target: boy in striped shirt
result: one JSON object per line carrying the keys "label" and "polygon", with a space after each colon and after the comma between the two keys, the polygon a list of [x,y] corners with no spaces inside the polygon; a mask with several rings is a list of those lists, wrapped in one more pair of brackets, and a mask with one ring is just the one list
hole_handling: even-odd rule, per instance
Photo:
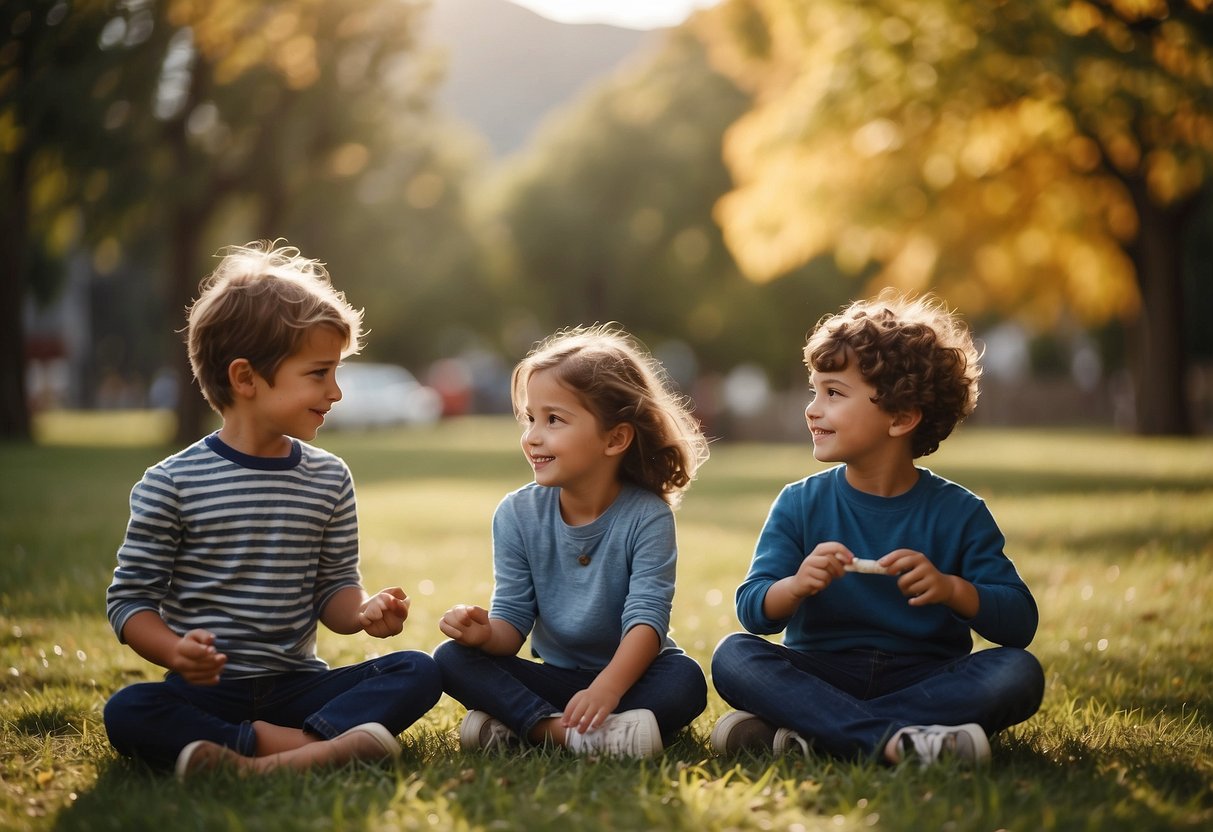
{"label": "boy in striped shirt", "polygon": [[368,596],[360,581],[355,493],[349,469],[339,457],[310,445],[331,406],[341,398],[336,376],[341,359],[361,349],[362,317],[331,284],[323,266],[290,247],[254,244],[229,249],[189,310],[186,333],[192,370],[207,401],[222,417],[222,428],[148,469],[131,492],[131,515],[107,597],[107,615],[118,637],[144,658],[167,669],[164,681],[132,684],[110,698],[103,713],[110,741],[118,752],[186,776],[221,765],[251,772],[393,758],[401,752],[396,736],[432,707],[442,693],[435,662],[422,651],[403,651],[333,670],[315,654],[317,622],[343,635],[363,631],[383,639],[401,633],[410,602],[398,585]]}

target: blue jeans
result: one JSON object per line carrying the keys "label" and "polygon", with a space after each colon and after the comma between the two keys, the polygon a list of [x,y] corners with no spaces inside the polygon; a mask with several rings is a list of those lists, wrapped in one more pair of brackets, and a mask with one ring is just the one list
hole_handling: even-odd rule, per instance
{"label": "blue jeans", "polygon": [[[444,690],[468,709],[484,711],[501,721],[525,740],[538,722],[563,711],[572,697],[589,686],[598,675],[598,671],[562,668],[516,656],[494,656],[447,640],[435,650],[434,657],[441,671]],[[622,697],[617,710],[647,709],[654,713],[663,738],[668,738],[694,720],[706,707],[707,686],[702,670],[694,660],[682,653],[663,653],[656,658],[641,677]]]}
{"label": "blue jeans", "polygon": [[321,671],[303,671],[221,681],[215,686],[195,686],[172,672],[163,681],[133,684],[116,692],[105,705],[104,719],[110,742],[120,754],[141,758],[154,767],[171,768],[181,750],[192,741],[206,739],[230,748],[246,756],[254,756],[256,741],[251,721],[260,720],[281,726],[298,728],[326,740],[362,723],[378,722],[397,735],[430,709],[441,696],[441,677],[431,657],[421,651],[401,651],[354,665]]}
{"label": "blue jeans", "polygon": [[1030,718],[1039,708],[1044,692],[1044,673],[1037,659],[1023,649],[1003,647],[989,649],[953,659],[919,655],[896,655],[873,649],[838,652],[800,652],[747,633],[733,633],[719,642],[712,659],[713,685],[731,707],[750,712],[777,726],[794,730],[817,749],[837,757],[880,759],[891,734],[908,725],[978,723],[988,735]]}

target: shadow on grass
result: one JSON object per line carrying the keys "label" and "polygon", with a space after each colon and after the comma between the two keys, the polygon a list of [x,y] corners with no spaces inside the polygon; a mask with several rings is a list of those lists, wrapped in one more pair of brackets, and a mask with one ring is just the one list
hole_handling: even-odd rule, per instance
{"label": "shadow on grass", "polygon": [[[176,829],[289,830],[376,828],[373,820],[399,795],[401,773],[398,767],[355,764],[337,769],[305,773],[282,771],[256,777],[242,777],[232,772],[215,772],[181,783],[169,772],[158,771],[131,760],[116,757],[103,764],[93,787],[82,793],[57,815],[53,828],[62,832],[95,832],[99,830],[147,830],[157,832]],[[420,759],[406,748],[400,767],[423,768]]]}
{"label": "shadow on grass", "polygon": [[64,707],[50,707],[36,710],[29,710],[16,716],[11,722],[12,729],[32,737],[43,737],[63,735],[78,735],[84,732],[88,719],[77,710]]}
{"label": "shadow on grass", "polygon": [[851,828],[874,825],[894,830],[1015,828],[1200,829],[1210,807],[1205,771],[1159,749],[1124,746],[1102,750],[1072,738],[1042,750],[1047,736],[1029,733],[995,739],[992,766],[975,772],[947,763],[929,768],[845,762],[817,755],[739,754],[715,758],[699,736],[684,732],[656,760],[591,760],[547,749],[511,754],[460,752],[449,737],[412,738],[394,766],[354,766],[323,772],[280,772],[250,779],[219,771],[181,785],[170,776],[122,759],[103,762],[95,783],[58,814],[53,828],[62,832],[102,830],[227,829],[461,828],[513,830],[750,829],[831,823]]}
{"label": "shadow on grass", "polygon": [[1207,529],[1157,531],[1135,527],[1134,529],[1087,533],[1072,531],[1058,532],[1020,533],[1014,537],[1015,552],[1007,551],[1013,555],[1019,552],[1038,552],[1049,549],[1064,550],[1066,558],[1093,559],[1105,564],[1118,558],[1132,556],[1140,552],[1152,553],[1171,562],[1194,560],[1207,557],[1213,550]]}
{"label": "shadow on grass", "polygon": [[[994,746],[994,763],[1013,777],[1030,777],[1040,784],[1049,784],[1050,789],[1079,796],[1085,794],[1101,794],[1100,803],[1117,805],[1116,793],[1120,796],[1118,815],[1132,816],[1126,807],[1132,806],[1132,812],[1142,816],[1141,829],[1167,828],[1173,817],[1174,811],[1160,811],[1164,807],[1192,806],[1201,811],[1213,810],[1213,792],[1209,788],[1208,760],[1195,760],[1148,742],[1137,746],[1101,747],[1093,746],[1079,737],[1068,736],[1043,752],[1028,741],[1004,741]],[[1107,793],[1110,784],[1115,784],[1116,795]]]}

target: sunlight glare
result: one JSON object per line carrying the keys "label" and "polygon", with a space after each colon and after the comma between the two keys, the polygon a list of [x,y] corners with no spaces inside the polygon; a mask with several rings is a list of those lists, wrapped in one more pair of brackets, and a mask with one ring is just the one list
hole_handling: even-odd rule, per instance
{"label": "sunlight glare", "polygon": [[635,29],[647,29],[676,26],[684,21],[689,14],[697,8],[705,8],[716,4],[720,0],[576,0],[510,0],[516,4],[529,9],[549,19],[564,23],[600,23]]}

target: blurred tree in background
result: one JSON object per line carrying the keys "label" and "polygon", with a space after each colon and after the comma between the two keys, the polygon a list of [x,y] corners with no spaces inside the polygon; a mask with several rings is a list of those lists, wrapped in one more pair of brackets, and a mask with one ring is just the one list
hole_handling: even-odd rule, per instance
{"label": "blurred tree in background", "polygon": [[[179,330],[186,308],[223,245],[280,237],[327,264],[337,285],[367,314],[369,357],[423,369],[436,359],[491,350],[496,375],[556,327],[616,319],[666,359],[683,388],[746,368],[784,388],[804,381],[796,350],[818,316],[882,285],[937,292],[982,326],[1013,315],[1037,336],[1031,350],[1065,371],[1068,352],[1047,340],[1063,329],[1091,334],[1113,366],[1133,365],[1139,429],[1151,433],[1186,433],[1185,365],[1191,356],[1213,356],[1213,338],[1196,312],[1213,307],[1213,19],[1204,0],[1023,0],[872,0],[728,0],[654,42],[657,47],[557,112],[521,154],[492,162],[480,137],[446,122],[432,104],[442,73],[439,51],[421,41],[426,0],[7,0],[0,10],[0,436],[28,437],[23,306],[83,283],[91,318],[84,372],[94,386],[108,373],[148,380],[171,361],[177,377],[179,442],[201,434],[206,405],[192,392]],[[1126,347],[1108,348],[1109,332],[1131,334]]]}
{"label": "blurred tree in background", "polygon": [[487,189],[481,208],[487,218],[483,234],[493,253],[496,283],[508,291],[499,302],[513,336],[507,347],[515,355],[557,327],[616,320],[660,351],[662,341],[677,341],[691,348],[702,372],[721,373],[746,360],[776,374],[796,365],[797,341],[823,312],[834,309],[846,299],[846,287],[831,262],[798,269],[783,285],[756,287],[741,275],[712,217],[712,207],[731,187],[719,150],[724,130],[750,107],[749,98],[707,64],[702,45],[688,30],[673,30],[657,54],[619,74],[549,121],[525,154],[507,162]]}
{"label": "blurred tree in background", "polygon": [[[97,48],[100,33],[109,18],[107,2],[55,3],[14,0],[0,5],[0,276],[0,436],[29,436],[29,422],[24,375],[25,333],[23,323],[23,302],[28,292],[43,300],[53,297],[62,280],[62,259],[80,237],[83,221],[80,203],[97,201],[107,185],[103,161],[117,151],[115,137],[98,128],[104,121],[106,103],[92,93],[101,79],[107,77],[121,59],[117,51]],[[96,141],[81,142],[80,137],[96,135]]]}
{"label": "blurred tree in background", "polygon": [[[125,0],[112,3],[6,4],[5,12],[26,20],[9,26],[23,36],[6,42],[0,67],[18,66],[14,102],[4,108],[17,150],[48,157],[30,191],[51,190],[55,163],[64,204],[72,204],[73,229],[54,238],[60,257],[76,246],[91,251],[91,267],[98,275],[114,275],[162,299],[158,323],[167,340],[184,322],[184,310],[222,245],[286,237],[306,254],[327,260],[339,286],[362,306],[391,286],[395,307],[407,307],[413,293],[417,308],[410,319],[384,318],[393,330],[434,321],[424,304],[458,286],[457,276],[469,274],[458,184],[463,162],[456,145],[427,117],[429,94],[436,77],[417,48],[414,34],[424,8],[391,0],[196,0]],[[178,396],[179,441],[198,436],[206,407],[197,395]],[[190,378],[179,342],[162,354],[176,356],[179,379]],[[6,148],[6,173],[30,168]],[[20,360],[7,355],[5,377],[20,375]],[[28,255],[13,273],[29,275],[37,261]],[[28,433],[28,426],[5,424],[7,435]],[[50,235],[13,231],[36,242]],[[6,191],[20,191],[19,176]]]}
{"label": "blurred tree in background", "polygon": [[737,187],[719,203],[718,216],[731,250],[748,276],[763,282],[827,253],[847,272],[875,271],[872,285],[894,285],[909,290],[935,289],[971,315],[990,309],[1008,311],[1044,330],[1068,315],[1089,326],[1121,319],[1132,334],[1139,429],[1146,433],[1190,433],[1185,387],[1185,287],[1211,279],[1207,262],[1185,283],[1184,250],[1196,245],[1196,219],[1213,191],[1213,26],[1207,0],[1021,0],[876,0],[728,0],[701,18],[699,28],[717,65],[754,95],[755,105],[726,136],[725,155]]}

